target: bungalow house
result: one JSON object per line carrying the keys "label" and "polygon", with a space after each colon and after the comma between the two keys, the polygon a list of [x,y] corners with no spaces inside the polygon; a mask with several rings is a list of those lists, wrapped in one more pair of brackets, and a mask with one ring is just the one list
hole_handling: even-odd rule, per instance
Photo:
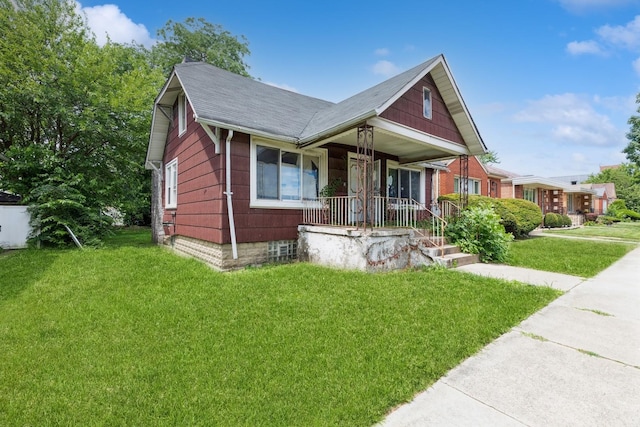
{"label": "bungalow house", "polygon": [[446,168],[441,168],[435,171],[435,177],[434,181],[437,182],[438,196],[442,195],[455,193],[459,194],[464,191],[464,181],[466,175],[468,194],[476,195],[480,195],[497,198],[500,198],[501,181],[506,175],[498,169],[494,168],[490,169],[489,165],[484,165],[475,155],[468,158],[466,166],[460,158],[453,159],[443,162]]}
{"label": "bungalow house", "polygon": [[440,55],[337,104],[288,91],[199,62],[177,63],[156,99],[145,166],[154,171],[154,223],[162,222],[160,237],[175,250],[201,259],[222,270],[297,257],[315,262],[371,270],[392,268],[388,261],[402,259],[405,266],[418,261],[423,253],[416,242],[415,228],[418,213],[431,218],[433,162],[487,152],[444,57]]}
{"label": "bungalow house", "polygon": [[605,215],[611,203],[613,203],[617,198],[616,191],[614,183],[593,183],[591,184],[582,184],[583,187],[590,188],[596,192],[594,200],[593,208],[593,212],[599,215]]}
{"label": "bungalow house", "polygon": [[554,178],[548,178],[531,175],[518,175],[510,173],[508,177],[501,179],[501,198],[515,198],[528,200],[538,205],[543,213],[555,213],[568,215],[571,219],[573,225],[581,225],[584,221],[584,214],[592,211],[593,202],[596,192],[583,184],[573,184]]}
{"label": "bungalow house", "polygon": [[[609,206],[616,198],[615,183],[603,183],[593,184],[584,182],[589,179],[590,175],[573,175],[571,176],[561,176],[552,178],[552,179],[570,184],[571,188],[576,189],[584,189],[593,190],[591,201],[591,205],[587,208],[585,204],[585,194],[576,194],[572,197],[568,197],[565,204],[569,211],[580,210],[587,214],[589,212],[601,215],[605,214]],[[616,166],[601,166],[600,170],[613,168]]]}

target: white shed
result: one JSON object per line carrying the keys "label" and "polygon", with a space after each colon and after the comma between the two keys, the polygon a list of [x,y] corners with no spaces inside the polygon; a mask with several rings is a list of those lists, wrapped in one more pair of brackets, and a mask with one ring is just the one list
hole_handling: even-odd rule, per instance
{"label": "white shed", "polygon": [[27,210],[27,206],[5,205],[0,205],[0,248],[5,249],[17,249],[27,247],[27,240],[30,230],[29,222],[30,216]]}

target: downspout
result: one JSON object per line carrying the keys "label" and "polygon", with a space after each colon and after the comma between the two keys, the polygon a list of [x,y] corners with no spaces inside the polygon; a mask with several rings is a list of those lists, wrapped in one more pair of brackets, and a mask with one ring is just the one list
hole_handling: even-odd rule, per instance
{"label": "downspout", "polygon": [[226,190],[224,193],[227,198],[228,216],[232,248],[233,259],[238,259],[236,236],[235,224],[233,212],[231,182],[231,155],[230,150],[231,146],[231,142],[234,132],[233,130],[228,130],[228,134],[226,140]]}

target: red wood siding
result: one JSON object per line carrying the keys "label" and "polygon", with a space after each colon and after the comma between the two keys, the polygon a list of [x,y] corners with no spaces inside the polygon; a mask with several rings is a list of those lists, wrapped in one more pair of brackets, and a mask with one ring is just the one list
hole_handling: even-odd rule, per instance
{"label": "red wood siding", "polygon": [[[178,204],[176,209],[165,209],[163,222],[175,222],[175,227],[171,226],[165,227],[165,232],[217,242],[221,240],[222,236],[221,229],[225,219],[223,215],[224,209],[222,201],[224,166],[223,157],[215,153],[215,146],[202,127],[193,121],[193,114],[189,106],[187,112],[187,131],[182,135],[178,137],[177,115],[177,102],[173,109],[174,124],[169,132],[164,157],[164,164],[178,158],[178,193],[177,198]],[[163,184],[163,203],[165,197]]]}
{"label": "red wood siding", "polygon": [[[221,153],[216,155],[213,143],[201,126],[193,121],[192,112],[188,110],[187,132],[178,138],[177,125],[170,130],[164,158],[165,164],[178,157],[178,205],[176,209],[165,209],[163,221],[171,222],[175,219],[175,229],[171,226],[164,228],[168,235],[175,234],[221,244],[231,243],[225,191],[226,187],[225,163],[227,130],[221,132]],[[250,208],[250,135],[235,132],[231,144],[231,167],[232,197],[237,243],[244,243],[297,239],[297,227],[302,221],[302,211],[295,209],[262,209]],[[329,180],[340,178],[345,184],[348,179],[348,153],[355,148],[336,144],[328,144]],[[375,159],[380,160],[381,180],[381,194],[386,194],[386,179],[387,161],[398,159],[385,153],[375,152]],[[430,176],[427,172],[426,185],[426,202],[430,202]],[[346,185],[339,190],[338,195],[346,195]],[[174,109],[175,124],[177,122],[177,109]]]}
{"label": "red wood siding", "polygon": [[[302,221],[302,211],[295,209],[260,209],[250,208],[250,136],[242,133],[235,133],[232,139],[231,152],[232,158],[231,163],[234,218],[236,227],[236,239],[238,243],[244,243],[281,240],[292,240],[297,239],[297,227]],[[231,243],[228,221],[223,224],[224,239],[223,243]]]}
{"label": "red wood siding", "polygon": [[[380,115],[381,117],[426,133],[440,137],[452,142],[464,145],[464,141],[439,92],[431,76],[427,75],[403,95]],[[423,87],[430,89],[432,98],[432,119],[425,118],[423,114]]]}

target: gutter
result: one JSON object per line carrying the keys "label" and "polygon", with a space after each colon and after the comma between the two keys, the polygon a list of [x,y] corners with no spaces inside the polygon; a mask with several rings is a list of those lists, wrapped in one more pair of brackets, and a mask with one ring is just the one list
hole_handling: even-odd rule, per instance
{"label": "gutter", "polygon": [[369,118],[376,116],[376,110],[371,110],[347,121],[342,123],[339,125],[330,129],[311,135],[302,139],[298,143],[298,148],[305,148],[325,139],[333,136],[341,132],[346,129],[349,129],[355,125],[364,122]]}
{"label": "gutter", "polygon": [[211,126],[216,127],[224,128],[246,134],[258,136],[270,139],[274,139],[280,141],[295,143],[298,141],[297,138],[284,136],[242,126],[234,125],[213,120],[203,118],[195,116],[195,122],[202,124]]}
{"label": "gutter", "polygon": [[233,260],[238,259],[235,224],[233,210],[231,184],[231,154],[230,150],[231,146],[231,140],[234,134],[233,130],[229,129],[226,141],[226,150],[225,154],[226,160],[226,191],[223,192],[227,198],[228,216],[231,239]]}

